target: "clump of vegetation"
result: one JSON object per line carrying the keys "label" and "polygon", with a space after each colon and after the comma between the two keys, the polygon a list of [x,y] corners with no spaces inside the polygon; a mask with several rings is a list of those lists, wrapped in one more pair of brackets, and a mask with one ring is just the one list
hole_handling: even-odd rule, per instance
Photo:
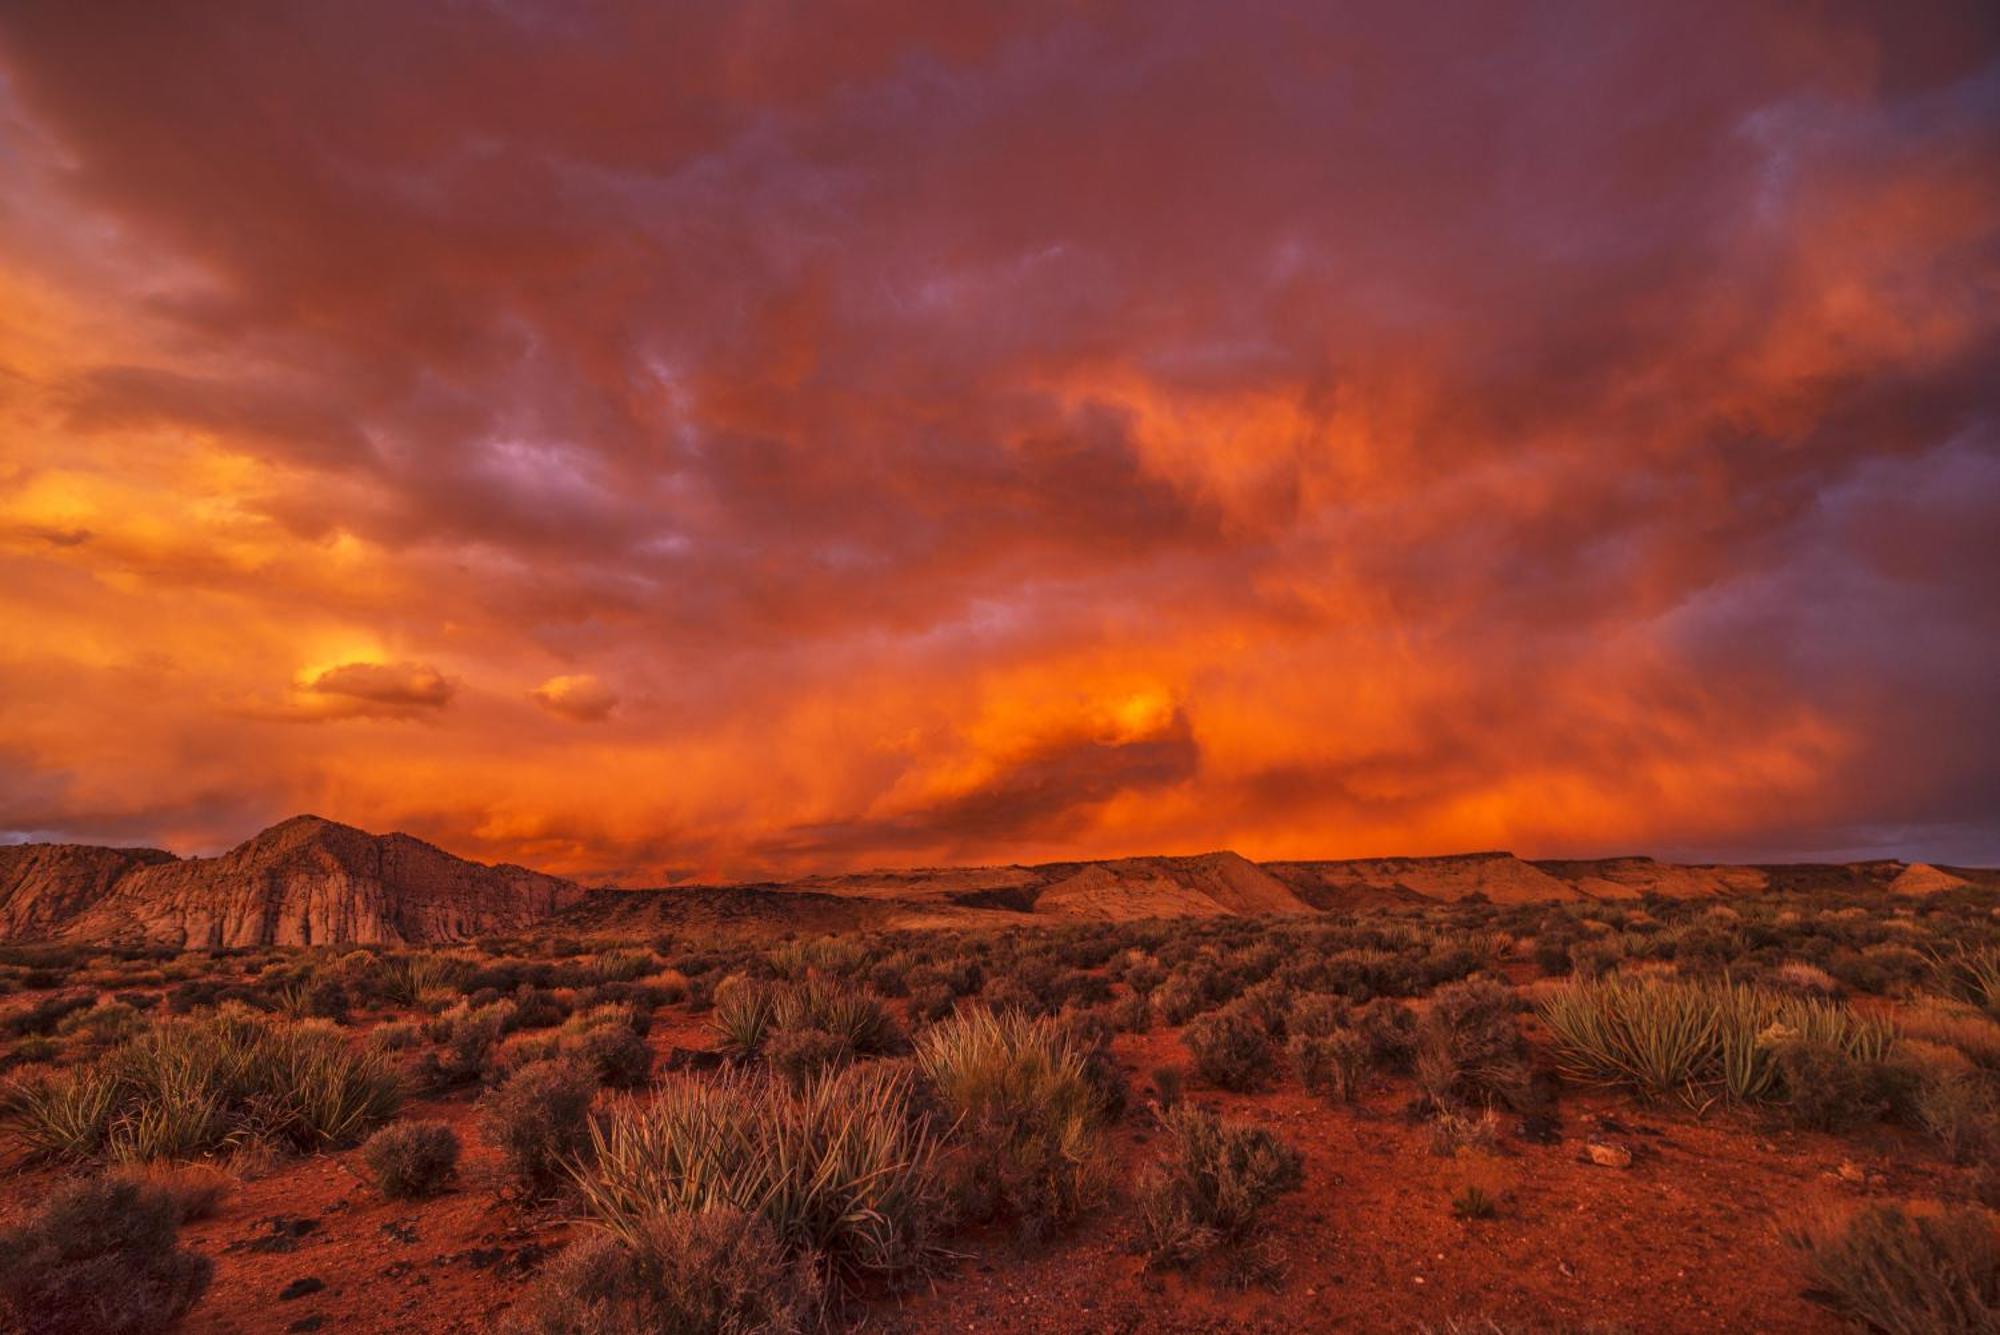
{"label": "clump of vegetation", "polygon": [[1263,1130],[1228,1121],[1184,1102],[1159,1115],[1169,1143],[1160,1162],[1140,1184],[1140,1201],[1143,1235],[1151,1265],[1188,1266],[1220,1247],[1239,1247],[1253,1240],[1268,1207],[1277,1197],[1303,1185],[1303,1165],[1300,1153]]}
{"label": "clump of vegetation", "polygon": [[1813,1292],[1836,1311],[1887,1335],[1988,1335],[2000,1326],[2000,1249],[1989,1221],[1978,1210],[1960,1209],[1933,1215],[1909,1214],[1894,1206],[1877,1205],[1864,1209],[1841,1225],[1814,1220],[1788,1229],[1789,1239],[1803,1251]]}
{"label": "clump of vegetation", "polygon": [[1190,1053],[1196,1073],[1213,1085],[1233,1091],[1251,1091],[1268,1084],[1275,1069],[1275,1051],[1269,1027],[1253,1006],[1239,1001],[1195,1019],[1183,1032],[1180,1040]]}
{"label": "clump of vegetation", "polygon": [[570,1164],[591,1145],[590,1110],[599,1086],[590,1072],[566,1060],[533,1062],[513,1072],[505,1082],[484,1096],[479,1105],[484,1136],[501,1150],[516,1188],[531,1198],[547,1197],[567,1181]]}
{"label": "clump of vegetation", "polygon": [[1338,1030],[1323,1037],[1305,1033],[1292,1033],[1286,1048],[1294,1069],[1306,1091],[1331,1102],[1349,1102],[1357,1096],[1368,1068],[1369,1046],[1360,1035],[1350,1030]]}
{"label": "clump of vegetation", "polygon": [[1418,1025],[1415,1067],[1419,1086],[1435,1108],[1446,1109],[1497,1103],[1518,1107],[1524,1103],[1528,1087],[1527,1049],[1514,1018],[1514,995],[1503,983],[1471,979],[1440,988]]}
{"label": "clump of vegetation", "polygon": [[763,1217],[727,1206],[662,1212],[642,1219],[625,1238],[597,1230],[569,1247],[545,1268],[533,1289],[511,1313],[504,1329],[515,1335],[580,1335],[584,1332],[758,1332],[786,1335],[816,1328],[824,1295],[812,1267],[786,1256]]}
{"label": "clump of vegetation", "polygon": [[212,1261],[177,1245],[180,1212],[171,1193],[126,1177],[100,1177],[57,1188],[28,1224],[0,1235],[0,1310],[9,1318],[8,1327],[35,1335],[142,1335],[167,1329],[191,1307],[210,1281]]}
{"label": "clump of vegetation", "polygon": [[1857,1015],[1837,1003],[1764,991],[1720,981],[1614,980],[1570,985],[1543,1002],[1540,1016],[1552,1035],[1558,1063],[1565,1075],[1583,1082],[1626,1085],[1652,1097],[1675,1092],[1699,1099],[1721,1093],[1740,1102],[1767,1102],[1798,1098],[1808,1117],[1820,1115],[1810,1104],[1815,1092],[1799,1081],[1818,1077],[1807,1066],[1830,1051],[1863,1068],[1880,1064],[1889,1052],[1894,1032],[1883,1022]]}
{"label": "clump of vegetation", "polygon": [[786,1257],[811,1259],[837,1277],[898,1276],[926,1268],[935,1255],[945,1207],[938,1146],[916,1115],[908,1076],[856,1068],[809,1082],[796,1092],[765,1076],[735,1073],[707,1080],[671,1076],[643,1106],[617,1112],[589,1130],[590,1166],[576,1173],[577,1187],[590,1216],[629,1247],[640,1248],[650,1220],[662,1213],[727,1208],[762,1217]]}
{"label": "clump of vegetation", "polygon": [[187,1158],[224,1151],[250,1138],[302,1152],[356,1139],[393,1114],[401,1099],[400,1081],[383,1055],[350,1048],[338,1032],[320,1022],[282,1021],[233,1010],[198,1018],[157,1021],[84,1066],[14,1085],[9,1092],[16,1135],[31,1157],[60,1160]]}
{"label": "clump of vegetation", "polygon": [[362,1146],[362,1157],[383,1194],[392,1199],[417,1199],[440,1193],[455,1175],[461,1148],[457,1135],[442,1121],[401,1121],[378,1130]]}
{"label": "clump of vegetation", "polygon": [[775,1027],[777,1014],[777,999],[774,989],[750,980],[738,978],[728,981],[716,991],[710,1024],[717,1035],[722,1050],[739,1058],[753,1058],[761,1055],[766,1041]]}
{"label": "clump of vegetation", "polygon": [[1112,1110],[1112,1097],[1093,1073],[1094,1046],[1072,1026],[1047,1018],[974,1010],[941,1022],[924,1032],[917,1045],[917,1064],[955,1124],[966,1167],[957,1195],[973,1215],[1007,1212],[1028,1237],[1041,1237],[1099,1202],[1108,1184],[1109,1172],[1100,1129]]}

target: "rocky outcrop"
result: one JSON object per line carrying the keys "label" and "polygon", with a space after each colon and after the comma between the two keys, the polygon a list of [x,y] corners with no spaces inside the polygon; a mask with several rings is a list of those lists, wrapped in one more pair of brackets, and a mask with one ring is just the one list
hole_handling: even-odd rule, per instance
{"label": "rocky outcrop", "polygon": [[176,862],[172,853],[148,848],[115,848],[84,845],[34,843],[0,846],[0,939],[51,937],[82,913],[106,898],[120,879],[137,868]]}
{"label": "rocky outcrop", "polygon": [[565,880],[509,865],[492,866],[466,861],[404,834],[378,835],[304,815],[274,826],[219,857],[181,859],[140,849],[121,866],[84,854],[129,852],[31,844],[1,865],[0,904],[6,905],[8,937],[44,936],[99,941],[127,941],[187,948],[271,945],[429,944],[529,926],[580,900],[584,890]]}

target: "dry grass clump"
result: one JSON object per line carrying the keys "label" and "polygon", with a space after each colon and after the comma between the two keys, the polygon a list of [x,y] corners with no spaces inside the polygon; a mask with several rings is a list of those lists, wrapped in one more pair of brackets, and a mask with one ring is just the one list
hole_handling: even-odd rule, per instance
{"label": "dry grass clump", "polygon": [[1842,1224],[1824,1219],[1806,1220],[1787,1229],[1788,1239],[1802,1250],[1814,1296],[1847,1317],[1888,1335],[1990,1335],[2000,1328],[2000,1245],[1984,1212],[1974,1209],[1951,1210],[1940,1214],[1910,1214],[1895,1206],[1875,1205],[1858,1212]]}
{"label": "dry grass clump", "polygon": [[2000,1023],[1968,1005],[1931,997],[1921,997],[1898,1009],[1896,1019],[1899,1032],[1904,1036],[1956,1049],[1974,1063],[1991,1071],[2000,1072]]}
{"label": "dry grass clump", "polygon": [[187,1158],[222,1152],[251,1139],[304,1152],[350,1140],[390,1117],[401,1100],[400,1082],[385,1056],[349,1047],[339,1032],[321,1022],[280,1021],[232,1009],[200,1018],[153,1021],[136,1036],[83,1066],[11,1087],[8,1094],[15,1134],[30,1157],[59,1160]]}
{"label": "dry grass clump", "polygon": [[796,1092],[765,1076],[731,1073],[714,1079],[669,1078],[647,1103],[616,1113],[590,1130],[590,1166],[576,1172],[577,1187],[589,1216],[631,1248],[640,1248],[650,1221],[660,1214],[725,1208],[761,1216],[786,1256],[812,1259],[836,1276],[895,1276],[925,1268],[934,1256],[944,1203],[937,1144],[915,1114],[907,1075],[853,1069],[809,1082]]}
{"label": "dry grass clump", "polygon": [[1113,1097],[1092,1067],[1098,1049],[1076,1026],[1042,1017],[971,1010],[929,1028],[917,1042],[917,1065],[956,1124],[954,1131],[964,1172],[956,1193],[971,1215],[1010,1214],[1026,1236],[1041,1237],[1098,1203],[1108,1186],[1109,1168],[1099,1132],[1114,1109]]}
{"label": "dry grass clump", "polygon": [[208,1284],[213,1266],[209,1259],[176,1246],[181,1209],[169,1191],[128,1178],[107,1176],[73,1183],[55,1190],[28,1224],[0,1235],[0,1313],[8,1317],[7,1327],[31,1335],[141,1335],[167,1329],[190,1308]]}
{"label": "dry grass clump", "polygon": [[446,1187],[455,1174],[461,1148],[457,1135],[442,1121],[400,1121],[378,1130],[364,1143],[361,1154],[383,1195],[392,1199],[416,1199],[436,1195]]}
{"label": "dry grass clump", "polygon": [[1934,979],[1938,989],[1947,995],[1979,1007],[1995,1018],[2000,1018],[2000,946],[1990,945],[1979,947],[1961,945],[1946,951],[1935,952],[1931,958]]}
{"label": "dry grass clump", "polygon": [[816,1328],[822,1305],[822,1289],[812,1267],[786,1257],[765,1219],[738,1209],[719,1207],[651,1215],[639,1223],[628,1239],[597,1231],[573,1244],[544,1269],[534,1288],[512,1311],[503,1329],[511,1335],[600,1335],[611,1332],[701,1332],[785,1335]]}
{"label": "dry grass clump", "polygon": [[1275,1198],[1303,1184],[1303,1161],[1299,1153],[1264,1130],[1224,1119],[1194,1105],[1182,1103],[1159,1114],[1168,1143],[1161,1160],[1142,1181],[1139,1194],[1143,1238],[1151,1265],[1188,1266],[1221,1247],[1240,1248],[1255,1241],[1266,1211]]}

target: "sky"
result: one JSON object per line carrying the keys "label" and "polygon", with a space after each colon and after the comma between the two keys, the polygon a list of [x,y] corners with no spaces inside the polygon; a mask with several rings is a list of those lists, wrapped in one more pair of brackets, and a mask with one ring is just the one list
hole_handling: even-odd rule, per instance
{"label": "sky", "polygon": [[219,850],[295,812],[418,834],[460,854],[630,885],[850,868],[1234,850],[1255,858],[1447,853],[2000,862],[2000,12],[1987,3],[1180,3],[577,3],[542,0],[119,3],[13,0],[0,8],[0,836]]}

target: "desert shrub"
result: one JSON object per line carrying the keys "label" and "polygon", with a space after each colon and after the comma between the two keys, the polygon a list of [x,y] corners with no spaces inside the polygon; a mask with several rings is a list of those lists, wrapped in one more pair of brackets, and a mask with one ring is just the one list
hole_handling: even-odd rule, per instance
{"label": "desert shrub", "polygon": [[912,1019],[921,1022],[935,1022],[948,1016],[954,1011],[956,995],[948,984],[941,981],[912,985],[909,991],[908,1012]]}
{"label": "desert shrub", "polygon": [[1971,1003],[1996,1018],[2000,1018],[2000,945],[1979,947],[1960,945],[1949,951],[1935,954],[1932,959],[1934,984],[1945,995]]}
{"label": "desert shrub", "polygon": [[1151,1003],[1165,1024],[1177,1026],[1186,1024],[1208,1004],[1208,997],[1198,982],[1186,974],[1176,971],[1151,992]]}
{"label": "desert shrub", "polygon": [[394,1052],[407,1050],[423,1042],[423,1027],[412,1021],[400,1021],[382,1024],[369,1031],[365,1040],[367,1048],[380,1052]]}
{"label": "desert shrub", "polygon": [[1528,1086],[1526,1047],[1513,1015],[1514,997],[1511,989],[1500,983],[1473,979],[1439,989],[1418,1025],[1415,1067],[1420,1088],[1438,1109],[1499,1102],[1515,1107],[1523,1104]]}
{"label": "desert shrub", "polygon": [[1250,1239],[1269,1205],[1281,1194],[1298,1188],[1304,1180],[1300,1153],[1263,1130],[1228,1121],[1183,1102],[1159,1114],[1168,1142],[1160,1162],[1143,1178],[1139,1192],[1143,1237],[1152,1265],[1189,1265],[1219,1246],[1240,1244]]}
{"label": "desert shrub", "polygon": [[417,1007],[434,998],[458,992],[466,985],[475,970],[472,962],[460,956],[431,953],[384,956],[378,962],[375,984],[382,996],[402,1007]]}
{"label": "desert shrub", "polygon": [[176,1225],[211,1217],[237,1183],[231,1174],[212,1164],[203,1162],[183,1163],[155,1161],[117,1164],[105,1169],[104,1178],[131,1182],[162,1197],[168,1202]]}
{"label": "desert shrub", "polygon": [[411,1199],[432,1196],[442,1191],[455,1174],[461,1143],[448,1125],[440,1121],[400,1121],[379,1129],[363,1145],[361,1155],[383,1194],[392,1199]]}
{"label": "desert shrub", "polygon": [[135,1335],[167,1329],[191,1307],[210,1281],[212,1261],[177,1246],[178,1208],[169,1193],[133,1180],[106,1176],[57,1188],[29,1222],[0,1236],[0,1309],[10,1318],[9,1327],[32,1335]]}
{"label": "desert shrub", "polygon": [[846,1063],[852,1057],[852,1050],[846,1042],[822,1029],[806,1027],[779,1030],[766,1042],[764,1054],[773,1071],[784,1077],[794,1089],[801,1088],[812,1078]]}
{"label": "desert shrub", "polygon": [[1625,1084],[1654,1095],[1677,1090],[1695,1094],[1717,1090],[1743,1102],[1776,1100],[1786,1095],[1777,1054],[1792,1042],[1831,1046],[1865,1066],[1882,1062],[1894,1035],[1885,1023],[1858,1016],[1838,1004],[1744,987],[1725,982],[1615,979],[1569,985],[1543,1002],[1539,1014],[1553,1037],[1556,1062],[1565,1075],[1586,1083]]}
{"label": "desert shrub", "polygon": [[498,1001],[475,1007],[469,1002],[462,1002],[426,1025],[428,1036],[441,1044],[440,1052],[428,1055],[423,1074],[435,1083],[447,1086],[475,1082],[491,1072],[494,1049],[513,1019],[514,1009],[512,1002]]}
{"label": "desert shrub", "polygon": [[62,1160],[183,1158],[218,1152],[252,1137],[303,1151],[353,1139],[392,1115],[401,1099],[400,1083],[384,1055],[349,1048],[338,1032],[318,1022],[288,1022],[227,1010],[198,1019],[159,1020],[90,1063],[31,1082],[16,1082],[9,1092],[16,1135],[31,1157]]}
{"label": "desert shrub", "polygon": [[95,1003],[95,997],[86,993],[44,997],[28,1010],[13,1014],[0,1021],[0,1032],[10,1037],[47,1036],[56,1033],[61,1022],[72,1014],[89,1010]]}
{"label": "desert shrub", "polygon": [[1371,1065],[1390,1070],[1408,1070],[1414,1060],[1417,1044],[1417,1016],[1407,1004],[1380,997],[1360,1009],[1355,1016],[1355,1030],[1368,1045]]}
{"label": "desert shrub", "polygon": [[653,1055],[647,1043],[626,1023],[614,1022],[591,1025],[575,1036],[574,1045],[565,1049],[577,1061],[589,1069],[601,1085],[619,1089],[641,1088],[650,1079]]}
{"label": "desert shrub", "polygon": [[1368,1068],[1369,1050],[1365,1040],[1351,1030],[1338,1030],[1323,1037],[1304,1032],[1294,1033],[1288,1041],[1287,1052],[1294,1069],[1307,1092],[1330,1101],[1343,1102],[1355,1099]]}
{"label": "desert shrub", "polygon": [[719,1208],[658,1213],[638,1224],[630,1242],[596,1231],[570,1246],[545,1268],[533,1289],[510,1314],[504,1329],[514,1335],[606,1335],[610,1332],[760,1332],[783,1335],[816,1327],[822,1294],[810,1267],[786,1259],[764,1219],[737,1209]]}
{"label": "desert shrub", "polygon": [[974,1010],[937,1024],[922,1034],[917,1047],[918,1066],[955,1123],[967,1168],[958,1193],[974,1215],[1006,1211],[1028,1237],[1041,1237],[1099,1202],[1108,1183],[1108,1167],[1100,1128],[1114,1109],[1113,1096],[1091,1066],[1101,1050],[1072,1025],[1013,1012],[1003,1014]]}
{"label": "desert shrub", "polygon": [[1898,1009],[1897,1026],[1901,1035],[1955,1048],[1973,1062],[1992,1071],[2000,1072],[2000,1022],[1966,1005],[1925,997]]}
{"label": "desert shrub", "polygon": [[1962,1075],[1938,1075],[1921,1081],[1914,1099],[1914,1112],[1918,1123],[1954,1161],[1964,1163],[1988,1163],[2000,1156],[2000,1103],[1988,1082]]}
{"label": "desert shrub", "polygon": [[570,1016],[572,1007],[551,991],[525,984],[517,989],[511,998],[514,1008],[511,1027],[517,1030],[542,1030],[560,1025]]}
{"label": "desert shrub", "polygon": [[763,984],[738,977],[717,988],[709,1024],[717,1034],[722,1050],[740,1058],[751,1058],[761,1055],[765,1043],[776,1023],[777,1001],[775,990]]}
{"label": "desert shrub", "polygon": [[1205,1080],[1226,1090],[1247,1091],[1262,1087],[1273,1076],[1274,1048],[1268,1028],[1254,1007],[1235,1002],[1219,1010],[1196,1018],[1180,1036],[1192,1059],[1195,1071]]}
{"label": "desert shrub", "polygon": [[1346,1000],[1336,995],[1320,993],[1306,993],[1293,998],[1286,1017],[1285,1032],[1289,1036],[1329,1037],[1347,1025],[1352,1009]]}
{"label": "desert shrub", "polygon": [[857,988],[817,977],[779,989],[775,997],[773,1025],[778,1030],[814,1029],[833,1036],[849,1054],[876,1055],[896,1050],[903,1042],[903,1036],[894,1021],[879,1001]]}
{"label": "desert shrub", "polygon": [[1965,1209],[1934,1215],[1911,1215],[1894,1206],[1874,1205],[1861,1211],[1839,1227],[1818,1220],[1787,1230],[1790,1238],[1803,1252],[1813,1292],[1836,1311],[1887,1335],[1989,1335],[2000,1326],[2000,1251],[1991,1225],[1980,1211]]}
{"label": "desert shrub", "polygon": [[1777,1040],[1771,1047],[1771,1053],[1785,1105],[1792,1119],[1805,1128],[1837,1132],[1880,1115],[1888,1108],[1883,1089],[1873,1070],[1837,1044],[1799,1038]]}
{"label": "desert shrub", "polygon": [[641,1246],[648,1221],[663,1212],[728,1208],[762,1216],[786,1257],[815,1258],[838,1276],[892,1276],[926,1268],[933,1258],[944,1206],[936,1143],[914,1116],[908,1077],[856,1068],[809,1082],[796,1093],[764,1076],[735,1074],[704,1080],[671,1076],[644,1105],[621,1110],[590,1130],[591,1166],[577,1173],[577,1186],[590,1217],[629,1246]]}
{"label": "desert shrub", "polygon": [[480,1101],[481,1125],[487,1139],[501,1151],[516,1188],[534,1199],[547,1196],[566,1181],[568,1164],[589,1146],[592,1135],[590,1109],[598,1088],[594,1074],[568,1061],[552,1060],[531,1063],[512,1073],[503,1084],[487,1092]]}

